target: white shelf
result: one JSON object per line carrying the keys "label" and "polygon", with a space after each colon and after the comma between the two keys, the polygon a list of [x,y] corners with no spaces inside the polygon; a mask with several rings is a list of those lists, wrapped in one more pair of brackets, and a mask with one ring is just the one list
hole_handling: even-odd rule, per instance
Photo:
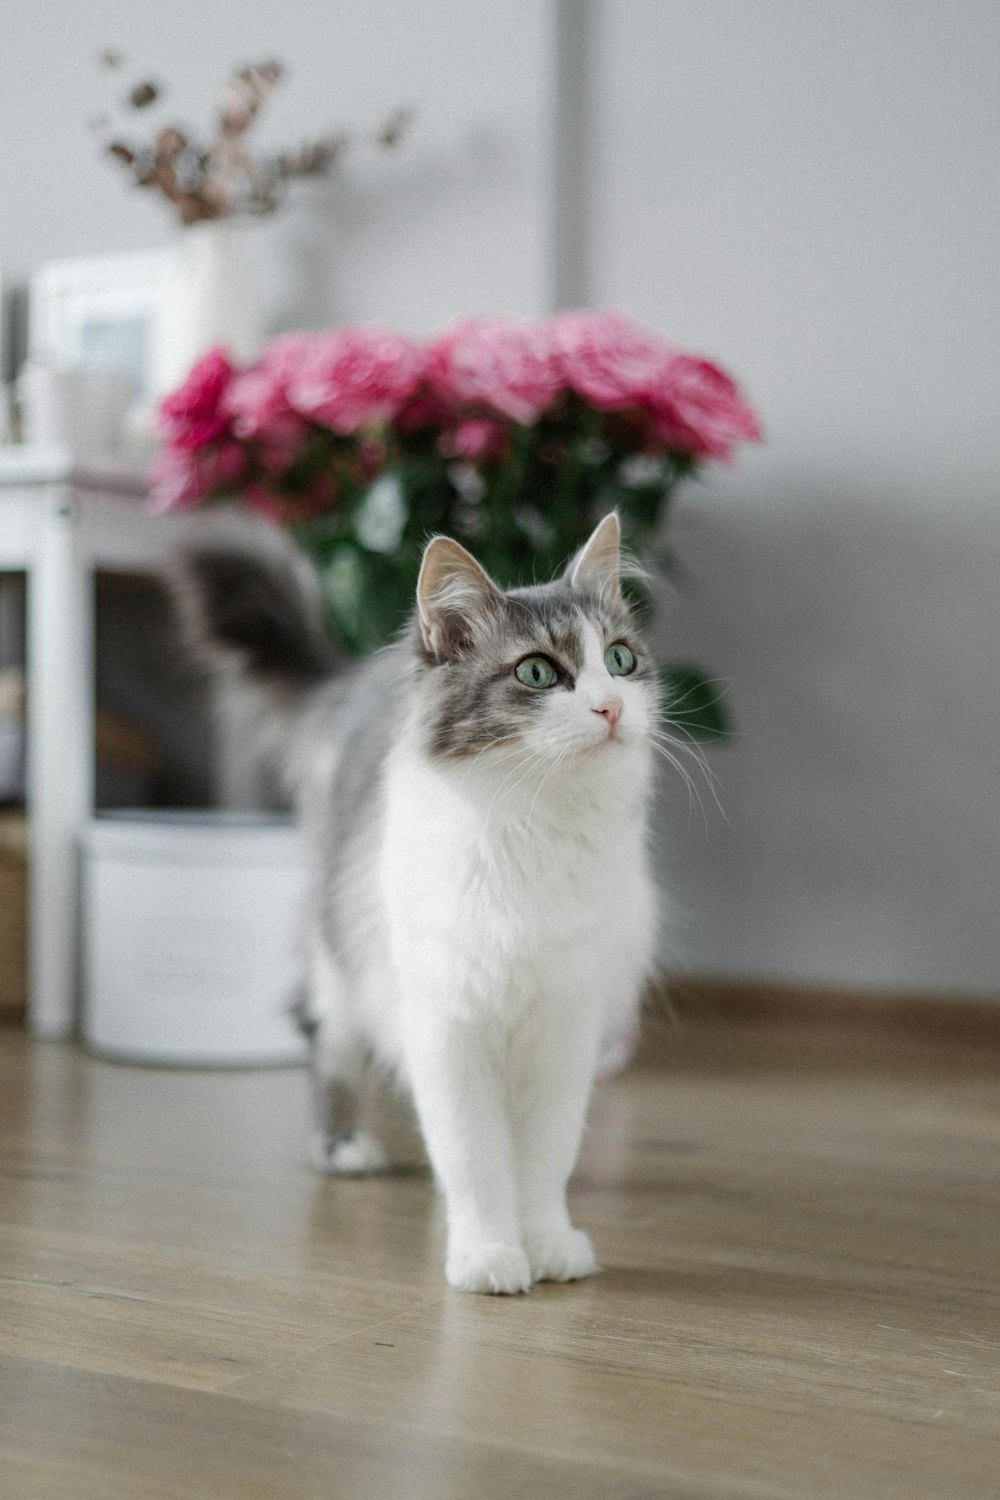
{"label": "white shelf", "polygon": [[93,579],[95,571],[155,571],[175,541],[181,519],[152,515],[145,504],[146,484],[141,465],[128,459],[79,457],[59,448],[0,447],[0,571],[25,571],[28,577],[26,639],[30,863],[29,1020],[35,1034],[52,1037],[71,1036],[77,1024],[79,890],[76,847],[79,834],[93,810],[94,759],[93,742]]}
{"label": "white shelf", "polygon": [[112,490],[135,496],[143,496],[146,486],[144,463],[135,458],[112,455],[101,457],[75,455],[67,448],[60,446],[15,445],[0,445],[0,487],[27,484],[65,483],[89,490]]}

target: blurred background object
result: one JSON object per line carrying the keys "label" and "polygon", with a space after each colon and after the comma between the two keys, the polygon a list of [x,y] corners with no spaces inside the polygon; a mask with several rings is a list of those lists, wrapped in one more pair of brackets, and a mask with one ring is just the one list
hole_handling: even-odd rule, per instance
{"label": "blurred background object", "polygon": [[[223,348],[211,348],[160,405],[161,452],[151,470],[153,510],[184,512],[220,502],[243,507],[289,529],[317,568],[331,630],[341,648],[356,656],[380,649],[397,638],[411,612],[426,538],[441,533],[460,539],[503,588],[557,575],[608,511],[617,510],[630,554],[645,571],[625,585],[646,614],[661,592],[670,557],[665,528],[674,491],[712,462],[730,463],[741,444],[761,438],[757,416],[732,379],[720,367],[677,348],[616,312],[576,310],[545,320],[493,316],[457,320],[430,341],[409,339],[372,325],[279,337],[250,365],[238,368]],[[664,705],[679,756],[687,755],[692,737],[720,738],[728,724],[718,695],[697,668],[662,667]]]}
{"label": "blurred background object", "polygon": [[374,322],[420,337],[464,314],[501,311],[538,319],[568,306],[615,307],[687,348],[717,353],[738,374],[766,421],[768,443],[678,492],[669,539],[679,565],[657,632],[663,659],[709,662],[739,735],[708,753],[729,822],[706,801],[707,828],[682,787],[663,787],[660,856],[680,899],[665,959],[695,975],[997,997],[1000,968],[1000,744],[998,740],[1000,489],[1000,290],[997,285],[1000,14],[992,3],[804,6],[793,0],[508,0],[341,3],[299,0],[276,19],[263,5],[107,4],[99,17],[43,0],[28,13],[8,7],[0,20],[0,53],[15,58],[0,101],[5,147],[0,258],[13,285],[16,361],[26,353],[25,285],[41,265],[59,259],[162,250],[167,239],[161,202],[116,180],[82,122],[106,106],[106,81],[92,59],[110,41],[147,76],[169,79],[171,119],[195,122],[233,62],[279,56],[290,73],[253,126],[263,151],[314,138],[328,120],[358,132],[410,101],[420,116],[400,151],[346,156],[334,177],[292,182],[281,213],[254,224],[263,335]]}
{"label": "blurred background object", "polygon": [[98,61],[116,86],[119,121],[102,112],[91,121],[104,153],[122,169],[127,180],[169,204],[173,217],[184,227],[165,301],[156,370],[157,390],[163,392],[182,379],[196,358],[212,345],[221,342],[237,358],[250,359],[260,351],[264,330],[253,221],[277,213],[292,183],[304,179],[327,179],[351,149],[362,143],[387,151],[395,147],[405,134],[412,111],[397,105],[359,141],[344,128],[311,137],[290,149],[261,149],[254,138],[259,114],[286,75],[284,64],[273,59],[235,67],[216,101],[214,121],[206,135],[158,114],[169,87],[155,78],[126,81],[130,60],[116,48],[105,48]]}
{"label": "blurred background object", "polygon": [[27,823],[23,813],[0,810],[0,1023],[19,1020],[23,1017],[27,1000],[27,888],[28,840]]}
{"label": "blurred background object", "polygon": [[0,804],[22,802],[24,797],[25,703],[23,674],[19,668],[9,667],[0,671]]}

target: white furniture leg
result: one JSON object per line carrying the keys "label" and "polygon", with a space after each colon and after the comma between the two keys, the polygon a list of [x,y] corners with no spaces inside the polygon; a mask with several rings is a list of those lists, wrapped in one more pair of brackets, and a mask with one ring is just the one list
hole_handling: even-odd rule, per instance
{"label": "white furniture leg", "polygon": [[78,836],[93,805],[93,571],[82,552],[78,504],[69,485],[49,485],[39,493],[38,543],[28,581],[27,635],[28,793],[30,844],[30,935],[31,1029],[39,1037],[64,1038],[73,1034],[76,1024],[79,925]]}

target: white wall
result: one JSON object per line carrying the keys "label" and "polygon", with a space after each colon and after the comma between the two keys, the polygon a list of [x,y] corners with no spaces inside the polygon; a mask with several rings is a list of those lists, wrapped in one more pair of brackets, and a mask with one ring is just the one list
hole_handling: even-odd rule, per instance
{"label": "white wall", "polygon": [[[768,445],[684,495],[674,534],[689,577],[663,622],[664,645],[675,659],[700,658],[726,682],[740,738],[710,753],[731,827],[708,806],[708,831],[669,790],[663,802],[663,843],[683,907],[680,952],[693,971],[996,993],[1000,984],[1000,589],[1000,319],[997,282],[1000,13],[990,0],[838,0],[834,6],[786,0],[290,0],[281,7],[258,0],[89,0],[0,7],[0,258],[19,277],[50,257],[163,243],[170,231],[159,205],[129,191],[95,155],[82,123],[103,97],[91,54],[112,42],[175,83],[178,112],[199,119],[212,88],[233,62],[277,53],[293,74],[268,117],[264,140],[295,139],[341,121],[357,128],[401,100],[422,110],[410,145],[395,159],[358,158],[331,194],[304,192],[270,235],[272,319],[297,324],[375,317],[419,330],[473,308],[545,309],[554,280],[565,296],[615,304],[730,365],[745,381],[766,419]],[[552,175],[550,142],[558,141],[563,175]]]}
{"label": "white wall", "polygon": [[595,9],[588,291],[595,302],[616,304],[731,365],[756,397],[769,433],[766,447],[684,497],[674,537],[690,577],[671,608],[664,645],[705,662],[725,681],[740,739],[711,755],[731,829],[710,811],[710,832],[674,807],[669,844],[683,898],[681,949],[692,970],[991,993],[1000,990],[1000,299],[996,266],[1000,239],[1000,11],[984,0],[808,5],[792,0],[606,0]]}
{"label": "white wall", "polygon": [[174,230],[164,205],[129,185],[98,154],[85,122],[109,100],[109,77],[94,66],[95,55],[112,44],[142,70],[171,84],[163,119],[208,125],[217,89],[236,64],[276,56],[291,73],[260,119],[260,142],[282,147],[342,126],[363,133],[399,104],[414,104],[420,112],[405,148],[385,157],[366,150],[350,157],[330,190],[308,184],[297,187],[289,213],[265,228],[268,312],[274,324],[305,325],[373,318],[417,331],[476,307],[542,311],[549,281],[551,8],[547,0],[410,0],[172,0],[168,5],[146,0],[38,0],[0,6],[0,262],[19,278],[48,258],[165,244]]}

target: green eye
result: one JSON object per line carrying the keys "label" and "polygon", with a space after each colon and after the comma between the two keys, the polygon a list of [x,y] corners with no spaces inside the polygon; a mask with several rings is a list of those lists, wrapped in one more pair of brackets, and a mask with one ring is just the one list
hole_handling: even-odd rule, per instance
{"label": "green eye", "polygon": [[532,656],[524,659],[515,667],[515,675],[518,681],[529,688],[540,689],[549,688],[556,683],[558,674],[550,661],[541,656]]}
{"label": "green eye", "polygon": [[609,647],[605,653],[604,660],[610,675],[626,675],[632,672],[636,665],[635,657],[629,648],[622,643],[616,643]]}

